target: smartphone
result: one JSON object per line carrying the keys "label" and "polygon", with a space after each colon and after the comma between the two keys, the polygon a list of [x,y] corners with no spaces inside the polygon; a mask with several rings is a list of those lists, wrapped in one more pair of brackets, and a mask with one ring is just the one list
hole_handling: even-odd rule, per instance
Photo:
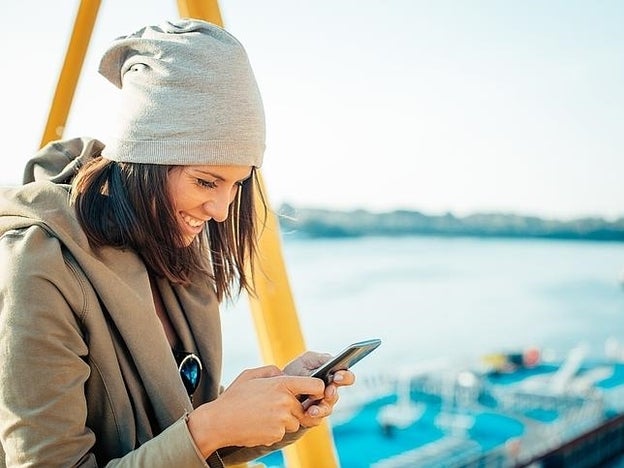
{"label": "smartphone", "polygon": [[[327,386],[332,380],[336,371],[349,369],[358,362],[378,347],[381,343],[381,339],[371,339],[354,343],[348,346],[342,351],[313,371],[310,376],[322,379]],[[300,395],[299,400],[303,402],[307,399],[307,395]]]}
{"label": "smartphone", "polygon": [[311,375],[313,377],[320,378],[325,381],[326,385],[331,383],[335,371],[348,369],[358,362],[378,347],[381,343],[381,339],[371,339],[351,344],[342,351],[318,368],[313,371]]}

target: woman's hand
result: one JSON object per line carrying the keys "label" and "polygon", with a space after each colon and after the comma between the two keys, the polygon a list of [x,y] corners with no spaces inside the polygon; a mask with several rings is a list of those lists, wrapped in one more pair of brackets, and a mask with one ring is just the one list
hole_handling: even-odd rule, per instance
{"label": "woman's hand", "polygon": [[283,371],[285,375],[302,376],[308,376],[316,369],[329,360],[332,356],[326,353],[318,353],[310,351],[307,351],[296,358],[286,365]]}
{"label": "woman's hand", "polygon": [[[350,370],[343,370],[335,373],[331,383],[325,387],[323,396],[320,400],[315,396],[310,395],[308,399],[303,402],[302,406],[305,411],[302,419],[298,420],[303,427],[311,427],[319,425],[323,419],[331,414],[334,406],[337,402],[339,398],[338,391],[338,387],[352,385],[355,381],[355,376]],[[317,368],[331,358],[331,354],[321,353],[317,353],[309,351],[304,353],[288,364],[284,369],[284,374],[291,375],[305,376],[309,375]]]}
{"label": "woman's hand", "polygon": [[200,406],[188,416],[188,428],[196,444],[206,458],[217,449],[226,446],[245,446],[249,447],[261,445],[269,446],[281,440],[286,433],[298,431],[302,421],[308,421],[304,408],[298,399],[298,395],[309,395],[313,398],[325,400],[324,383],[319,379],[303,376],[287,376],[278,368],[273,365],[243,371],[216,400]]}

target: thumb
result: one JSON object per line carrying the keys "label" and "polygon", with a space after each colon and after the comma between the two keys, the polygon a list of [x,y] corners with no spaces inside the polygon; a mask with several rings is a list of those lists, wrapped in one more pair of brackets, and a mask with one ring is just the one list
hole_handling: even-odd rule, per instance
{"label": "thumb", "polygon": [[276,366],[270,365],[245,370],[234,380],[239,381],[244,381],[259,378],[266,378],[280,376],[284,373]]}

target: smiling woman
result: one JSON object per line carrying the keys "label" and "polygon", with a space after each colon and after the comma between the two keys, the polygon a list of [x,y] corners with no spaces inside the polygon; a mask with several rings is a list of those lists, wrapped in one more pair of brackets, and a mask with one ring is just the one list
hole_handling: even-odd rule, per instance
{"label": "smiling woman", "polygon": [[[283,368],[268,366],[243,371],[224,392],[220,386],[222,350],[219,305],[225,298],[245,290],[253,294],[255,281],[249,276],[256,253],[256,213],[253,194],[260,189],[255,170],[262,165],[264,153],[264,114],[260,94],[244,48],[232,35],[211,23],[189,19],[148,26],[113,42],[102,58],[99,71],[120,90],[121,102],[117,133],[105,144],[92,138],[77,138],[49,143],[27,164],[23,187],[0,190],[0,254],[4,260],[0,281],[0,466],[179,466],[216,467],[249,460],[298,440],[305,428],[320,425],[337,403],[337,387],[354,383],[354,376],[346,370],[330,385],[308,375],[328,358],[326,354],[305,352]],[[297,396],[306,394],[319,402],[304,408]]]}

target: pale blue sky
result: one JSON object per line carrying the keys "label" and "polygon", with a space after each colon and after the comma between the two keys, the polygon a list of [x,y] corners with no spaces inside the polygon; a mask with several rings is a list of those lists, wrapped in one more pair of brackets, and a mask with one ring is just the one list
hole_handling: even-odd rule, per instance
{"label": "pale blue sky", "polygon": [[[416,209],[431,213],[451,211],[459,215],[477,211],[506,211],[564,218],[589,215],[611,217],[624,216],[623,176],[624,168],[624,2],[617,0],[556,1],[344,0],[220,0],[225,26],[246,45],[263,94],[267,116],[267,150],[263,172],[273,206],[287,200],[297,205],[335,208]],[[77,0],[21,2],[4,0],[0,10],[4,25],[0,31],[0,50],[4,62],[1,77],[3,159],[0,183],[18,183],[24,163],[39,143],[78,4]],[[116,89],[96,73],[98,58],[111,39],[178,14],[175,0],[104,0],[100,12],[65,136],[90,135],[105,141]]]}

